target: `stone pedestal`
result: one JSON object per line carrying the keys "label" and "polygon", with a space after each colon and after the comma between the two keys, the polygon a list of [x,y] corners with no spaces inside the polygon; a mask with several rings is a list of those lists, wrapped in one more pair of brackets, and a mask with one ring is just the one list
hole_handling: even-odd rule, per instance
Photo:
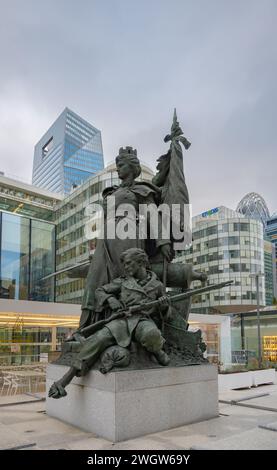
{"label": "stone pedestal", "polygon": [[[213,365],[204,365],[177,367],[170,367],[142,370],[126,370],[111,372],[105,375],[93,370],[85,378],[74,378],[70,385],[66,388],[68,395],[64,398],[58,399],[46,398],[46,410],[47,414],[87,431],[92,432],[108,440],[115,442],[165,430],[204,420],[218,416],[218,391],[217,370]],[[57,380],[67,371],[68,367],[50,364],[47,369],[47,393],[52,382]]]}

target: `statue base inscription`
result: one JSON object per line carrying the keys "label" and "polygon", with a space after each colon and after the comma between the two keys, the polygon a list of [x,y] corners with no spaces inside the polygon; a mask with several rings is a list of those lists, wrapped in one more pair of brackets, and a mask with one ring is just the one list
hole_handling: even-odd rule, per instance
{"label": "statue base inscription", "polygon": [[[121,441],[205,420],[218,416],[218,390],[217,371],[216,367],[209,364],[197,365],[174,367],[155,368],[144,370],[130,370],[112,371],[104,375],[96,370],[92,370],[84,377],[75,377],[67,388],[68,395],[61,400],[46,397],[46,411],[48,415],[61,420],[113,442]],[[65,366],[50,364],[47,369],[47,389],[69,369]]]}

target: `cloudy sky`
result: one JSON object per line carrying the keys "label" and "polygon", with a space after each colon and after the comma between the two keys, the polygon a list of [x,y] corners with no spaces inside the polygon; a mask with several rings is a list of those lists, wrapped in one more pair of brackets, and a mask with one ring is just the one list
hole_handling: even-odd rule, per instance
{"label": "cloudy sky", "polygon": [[136,148],[142,160],[154,168],[156,158],[168,149],[162,138],[170,129],[174,106],[185,135],[193,144],[185,154],[184,165],[194,214],[222,204],[234,208],[246,192],[259,192],[268,204],[270,212],[277,211],[277,27],[277,0],[78,0],[0,0],[0,170],[26,181],[31,181],[33,146],[67,105],[102,131],[105,161],[109,162],[115,157],[120,146],[131,145]]}

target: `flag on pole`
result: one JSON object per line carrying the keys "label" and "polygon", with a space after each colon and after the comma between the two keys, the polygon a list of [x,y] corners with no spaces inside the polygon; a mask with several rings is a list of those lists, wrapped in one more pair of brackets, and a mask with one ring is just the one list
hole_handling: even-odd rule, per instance
{"label": "flag on pole", "polygon": [[[183,155],[181,142],[187,150],[191,144],[183,135],[183,132],[179,125],[177,118],[176,109],[174,109],[173,122],[171,128],[171,133],[164,138],[165,143],[171,141],[170,148],[166,155],[159,156],[157,168],[158,172],[152,180],[155,185],[161,188],[161,203],[170,205],[171,211],[171,219],[172,224],[171,231],[171,238],[173,242],[181,242],[179,235],[177,238],[177,232],[183,232],[184,236],[183,240],[186,245],[191,241],[190,219],[189,200],[189,195],[185,179],[183,167]],[[179,205],[179,218],[176,219],[175,209],[178,207],[174,205]]]}

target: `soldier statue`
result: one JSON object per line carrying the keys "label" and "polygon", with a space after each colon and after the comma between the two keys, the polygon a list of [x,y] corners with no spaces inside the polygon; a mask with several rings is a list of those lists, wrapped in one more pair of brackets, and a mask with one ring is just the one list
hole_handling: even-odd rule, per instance
{"label": "soldier statue", "polygon": [[[143,346],[149,353],[153,354],[160,365],[167,366],[170,360],[163,347],[165,341],[154,319],[155,314],[159,319],[159,315],[168,316],[169,301],[162,283],[158,279],[154,272],[147,269],[149,263],[146,253],[138,248],[131,248],[122,253],[121,258],[124,270],[124,275],[97,289],[95,295],[98,312],[102,312],[106,308],[110,308],[112,312],[121,311],[117,319],[108,320],[104,326],[85,340],[69,371],[58,381],[53,383],[49,391],[49,396],[53,398],[60,398],[67,395],[65,388],[74,376],[83,376],[88,372],[99,357],[108,347],[116,344],[122,347],[127,348],[133,340]],[[158,306],[150,309],[144,306],[148,301],[159,299]],[[140,304],[140,311],[134,314],[128,314],[128,307]]]}

